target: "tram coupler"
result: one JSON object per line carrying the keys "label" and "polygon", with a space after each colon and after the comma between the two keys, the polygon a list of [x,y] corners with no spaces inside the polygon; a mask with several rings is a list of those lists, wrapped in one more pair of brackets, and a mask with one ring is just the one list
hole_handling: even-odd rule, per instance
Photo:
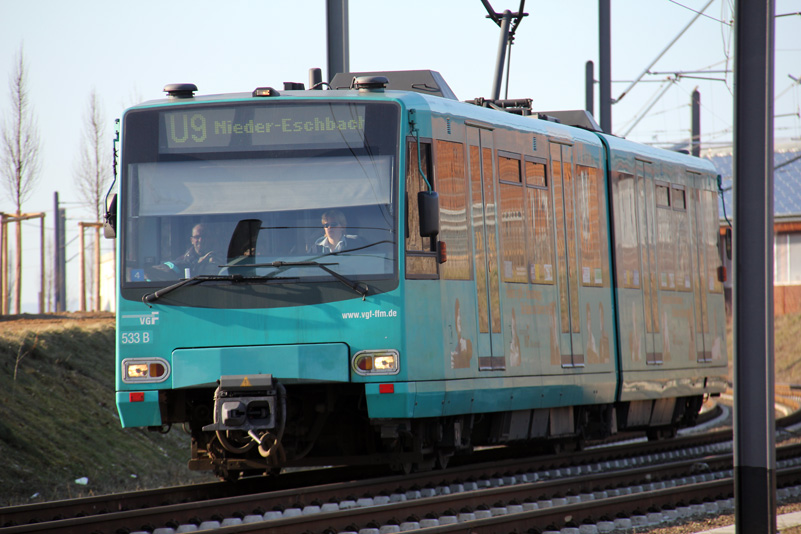
{"label": "tram coupler", "polygon": [[249,432],[257,430],[272,429],[276,427],[278,391],[271,374],[260,374],[258,375],[227,375],[220,378],[214,396],[214,422],[203,427],[203,431],[216,431],[239,430]]}

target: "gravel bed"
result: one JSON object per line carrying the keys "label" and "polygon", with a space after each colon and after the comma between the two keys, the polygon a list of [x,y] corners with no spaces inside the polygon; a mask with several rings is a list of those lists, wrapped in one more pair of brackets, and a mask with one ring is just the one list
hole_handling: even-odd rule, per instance
{"label": "gravel bed", "polygon": [[[703,532],[717,528],[733,525],[735,521],[734,514],[728,514],[701,521],[692,521],[684,524],[667,527],[660,527],[646,531],[650,534],[689,534]],[[801,511],[801,502],[795,502],[779,506],[777,512],[779,515],[788,513]],[[782,530],[782,534],[797,534],[801,533],[801,528],[796,527]]]}

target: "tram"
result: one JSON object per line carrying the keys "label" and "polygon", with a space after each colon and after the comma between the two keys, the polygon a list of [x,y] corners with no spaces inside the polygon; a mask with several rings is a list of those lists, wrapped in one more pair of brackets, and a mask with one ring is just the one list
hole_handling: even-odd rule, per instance
{"label": "tram", "polygon": [[182,425],[191,435],[190,469],[209,470],[224,478],[305,465],[387,464],[397,469],[425,469],[483,445],[566,446],[628,430],[642,430],[655,439],[695,423],[704,398],[724,392],[728,369],[715,168],[707,161],[605,135],[586,112],[535,113],[527,101],[458,101],[442,77],[434,71],[338,74],[328,90],[260,87],[245,93],[201,96],[191,83],[166,86],[167,98],[128,108],[121,121],[120,180],[106,226],[118,242],[116,400],[122,426],[163,430]]}

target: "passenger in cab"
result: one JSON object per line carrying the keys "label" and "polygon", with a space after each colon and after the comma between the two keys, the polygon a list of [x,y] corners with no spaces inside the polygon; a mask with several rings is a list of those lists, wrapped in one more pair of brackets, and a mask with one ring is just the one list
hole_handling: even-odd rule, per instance
{"label": "passenger in cab", "polygon": [[320,253],[329,253],[355,249],[363,246],[362,240],[359,236],[347,233],[347,221],[345,216],[340,210],[329,210],[322,214],[321,221],[324,231],[324,235],[316,240],[313,247],[315,252]]}

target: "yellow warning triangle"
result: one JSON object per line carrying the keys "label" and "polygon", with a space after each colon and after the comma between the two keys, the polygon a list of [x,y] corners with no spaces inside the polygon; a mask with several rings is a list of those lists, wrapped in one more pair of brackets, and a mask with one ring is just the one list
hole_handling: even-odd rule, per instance
{"label": "yellow warning triangle", "polygon": [[241,387],[251,387],[251,384],[247,376],[245,376],[240,386]]}

